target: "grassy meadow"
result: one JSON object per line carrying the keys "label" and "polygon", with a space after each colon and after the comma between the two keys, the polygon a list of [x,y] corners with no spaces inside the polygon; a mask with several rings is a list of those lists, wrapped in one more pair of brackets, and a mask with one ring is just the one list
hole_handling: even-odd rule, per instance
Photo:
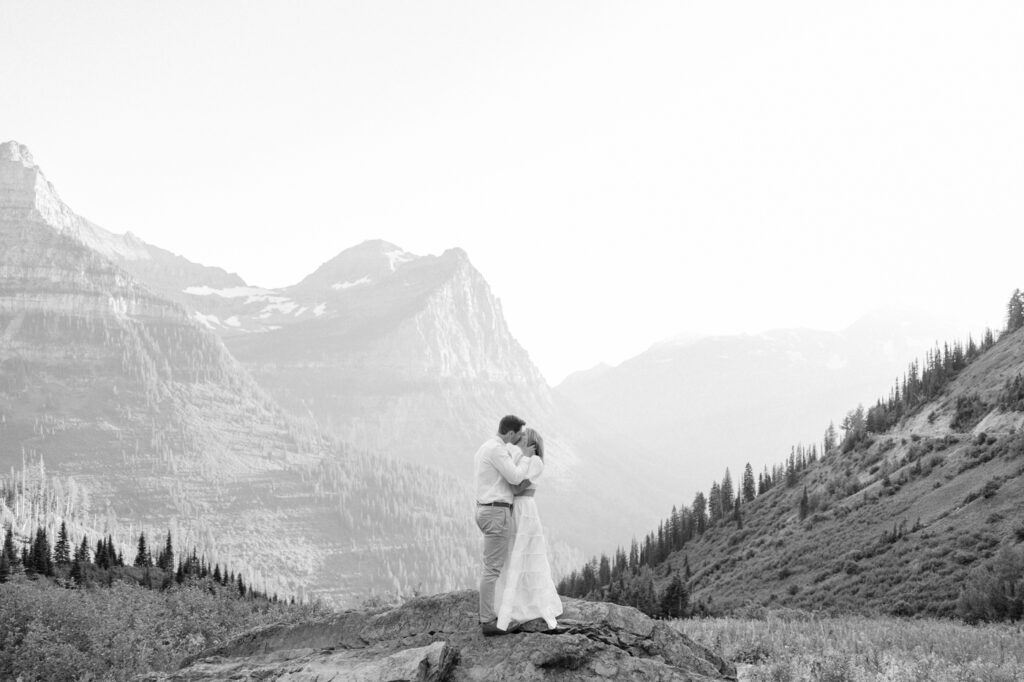
{"label": "grassy meadow", "polygon": [[993,624],[972,626],[953,621],[860,616],[816,617],[801,611],[778,611],[747,618],[716,618],[677,620],[672,623],[678,630],[737,664],[740,680],[752,682],[865,682],[869,681],[904,682],[1012,682],[1024,679],[1024,624]]}

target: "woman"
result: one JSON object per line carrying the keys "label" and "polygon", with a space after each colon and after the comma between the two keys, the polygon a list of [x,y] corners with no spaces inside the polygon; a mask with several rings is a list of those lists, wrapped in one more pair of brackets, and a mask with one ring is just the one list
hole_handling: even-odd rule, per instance
{"label": "woman", "polygon": [[[518,490],[513,505],[513,521],[515,525],[515,536],[496,588],[496,603],[499,604],[497,626],[505,630],[513,620],[520,623],[542,617],[550,630],[557,626],[556,617],[562,613],[562,605],[553,581],[547,555],[546,543],[534,498],[536,487],[535,482],[542,474],[544,467],[544,446],[540,436],[533,428],[524,428],[519,444],[523,447],[536,446],[536,456],[532,458],[527,475],[531,485],[524,490]],[[520,449],[514,457],[517,464],[523,453]]]}

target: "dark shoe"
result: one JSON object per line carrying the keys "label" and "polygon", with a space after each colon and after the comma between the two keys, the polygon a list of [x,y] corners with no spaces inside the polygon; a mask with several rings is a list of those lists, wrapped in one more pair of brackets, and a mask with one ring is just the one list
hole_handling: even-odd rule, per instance
{"label": "dark shoe", "polygon": [[483,635],[488,637],[511,634],[517,631],[519,627],[511,627],[507,630],[500,629],[497,625],[497,621],[496,620],[481,624],[481,630]]}

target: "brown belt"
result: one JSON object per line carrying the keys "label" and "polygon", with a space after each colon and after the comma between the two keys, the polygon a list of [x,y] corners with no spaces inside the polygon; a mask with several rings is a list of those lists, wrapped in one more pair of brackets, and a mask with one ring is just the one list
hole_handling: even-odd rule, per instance
{"label": "brown belt", "polygon": [[502,507],[512,509],[513,504],[500,501],[494,501],[496,502],[483,503],[477,502],[477,505],[482,506],[498,507]]}

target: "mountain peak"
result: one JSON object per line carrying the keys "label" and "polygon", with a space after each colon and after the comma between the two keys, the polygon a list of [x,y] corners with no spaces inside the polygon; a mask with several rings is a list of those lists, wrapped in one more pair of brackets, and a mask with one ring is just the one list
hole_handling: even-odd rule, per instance
{"label": "mountain peak", "polygon": [[34,159],[28,147],[14,140],[10,140],[0,144],[0,161],[20,163],[26,167],[37,167]]}
{"label": "mountain peak", "polygon": [[322,264],[317,270],[290,289],[295,290],[320,291],[331,290],[340,292],[350,288],[368,284],[390,275],[405,263],[416,260],[420,257],[408,252],[393,243],[379,239],[366,241],[344,250],[332,259]]}

